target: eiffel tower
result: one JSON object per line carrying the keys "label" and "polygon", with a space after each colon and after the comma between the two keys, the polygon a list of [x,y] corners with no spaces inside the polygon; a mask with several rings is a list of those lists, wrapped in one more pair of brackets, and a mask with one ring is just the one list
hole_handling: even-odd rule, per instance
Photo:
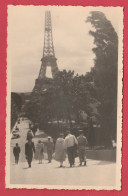
{"label": "eiffel tower", "polygon": [[[43,91],[44,89],[48,89],[49,87],[52,83],[52,81],[55,77],[58,72],[57,60],[55,56],[54,45],[53,45],[52,28],[51,15],[50,11],[46,11],[45,14],[45,24],[44,37],[44,41],[43,56],[41,60],[41,66],[40,71],[38,77],[35,82],[35,85],[33,89],[33,93],[39,93]],[[47,67],[51,67],[52,79],[46,77],[46,73]]]}

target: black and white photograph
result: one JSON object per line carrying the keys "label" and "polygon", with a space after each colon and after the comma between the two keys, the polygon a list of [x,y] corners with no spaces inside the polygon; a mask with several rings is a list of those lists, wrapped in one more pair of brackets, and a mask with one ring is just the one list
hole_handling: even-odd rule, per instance
{"label": "black and white photograph", "polygon": [[7,48],[7,95],[6,142],[6,188],[48,189],[91,190],[121,190],[121,167],[122,127],[122,92],[123,86],[122,82],[123,74],[123,7],[63,6],[36,6],[8,5]]}

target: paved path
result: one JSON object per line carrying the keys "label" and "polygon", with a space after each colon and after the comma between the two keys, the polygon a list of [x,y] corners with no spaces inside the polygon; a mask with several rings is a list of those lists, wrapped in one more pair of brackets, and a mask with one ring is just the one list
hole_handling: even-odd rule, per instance
{"label": "paved path", "polygon": [[[11,140],[11,175],[10,180],[11,184],[20,184],[47,185],[62,185],[83,186],[114,186],[115,184],[116,164],[114,163],[102,161],[92,160],[87,160],[87,167],[81,166],[83,167],[78,167],[79,163],[78,158],[76,158],[75,165],[75,167],[71,168],[70,169],[69,165],[67,158],[64,164],[66,168],[57,168],[59,167],[59,163],[54,160],[53,160],[51,164],[47,164],[47,160],[43,160],[43,164],[38,164],[38,161],[34,160],[33,160],[32,164],[32,168],[28,168],[27,161],[26,163],[24,152],[24,145],[26,141],[26,136],[28,129],[28,120],[24,120],[19,126],[21,138],[15,140]],[[15,165],[14,162],[14,158],[12,153],[12,149],[16,142],[18,142],[21,148],[21,152],[19,165]],[[43,132],[38,132],[36,138],[34,138],[34,143],[36,144],[39,138],[39,137],[43,136],[45,141],[46,134],[42,133]]]}

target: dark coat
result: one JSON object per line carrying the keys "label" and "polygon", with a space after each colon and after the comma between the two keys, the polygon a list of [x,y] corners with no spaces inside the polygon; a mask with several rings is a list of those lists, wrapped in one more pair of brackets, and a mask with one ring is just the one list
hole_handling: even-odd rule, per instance
{"label": "dark coat", "polygon": [[33,151],[35,154],[35,149],[34,142],[28,143],[28,141],[25,145],[25,154],[27,157],[31,157],[32,159],[33,155]]}
{"label": "dark coat", "polygon": [[13,152],[14,156],[19,156],[20,151],[20,147],[18,146],[17,148],[16,145],[13,149]]}
{"label": "dark coat", "polygon": [[52,141],[47,141],[46,145],[47,147],[47,151],[53,151],[53,149],[54,145]]}
{"label": "dark coat", "polygon": [[27,138],[25,139],[30,140],[28,139],[32,140],[33,136],[32,132],[28,132],[27,134]]}

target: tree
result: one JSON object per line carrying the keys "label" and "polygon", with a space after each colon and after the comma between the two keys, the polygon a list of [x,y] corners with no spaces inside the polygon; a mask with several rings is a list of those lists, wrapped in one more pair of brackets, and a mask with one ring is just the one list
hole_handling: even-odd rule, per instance
{"label": "tree", "polygon": [[11,96],[11,127],[12,129],[18,117],[18,115],[20,112],[22,104],[22,100],[20,96],[21,95],[16,94],[18,93],[13,93],[12,91]]}
{"label": "tree", "polygon": [[57,106],[59,105],[58,110],[59,108],[59,114],[58,112],[59,117],[61,117],[68,120],[70,125],[70,128],[72,128],[72,122],[71,118],[72,112],[72,105],[73,96],[72,91],[73,85],[74,71],[68,71],[64,70],[59,72],[58,73],[54,81],[55,92],[55,96],[56,95],[58,96],[55,98]]}
{"label": "tree", "polygon": [[48,122],[57,121],[59,125],[59,120],[61,120],[69,122],[69,125],[71,129],[72,127],[72,119],[76,121],[76,123],[80,124],[80,111],[86,112],[89,116],[92,109],[89,104],[94,102],[95,101],[93,93],[94,93],[94,88],[89,79],[85,76],[74,75],[74,71],[70,71],[62,70],[64,71],[59,71],[55,78],[52,81],[52,85],[44,91],[41,93],[35,92],[32,96],[30,102],[28,102],[25,108],[25,112],[29,119],[42,125],[43,128],[45,124],[47,128]]}
{"label": "tree", "polygon": [[118,36],[111,23],[102,12],[94,11],[92,11],[86,21],[91,23],[94,30],[92,30],[88,33],[94,37],[94,41],[95,47],[92,49],[95,54],[94,67],[92,70],[93,80],[96,87],[96,97],[99,101],[101,103],[99,109],[99,110],[101,117],[102,136],[102,140],[103,140],[105,145],[109,147],[112,136],[115,140],[116,138],[116,127],[117,121],[116,123],[117,111],[117,81],[118,59]]}
{"label": "tree", "polygon": [[91,113],[93,110],[90,105],[91,104],[95,102],[97,102],[94,95],[95,95],[95,89],[93,84],[90,80],[90,75],[89,77],[85,75],[84,77],[83,75],[79,76],[78,74],[74,77],[73,82],[73,86],[72,90],[73,96],[73,106],[74,110],[73,111],[76,115],[78,124],[79,122],[79,113],[80,111],[84,111],[89,117],[91,114]]}

